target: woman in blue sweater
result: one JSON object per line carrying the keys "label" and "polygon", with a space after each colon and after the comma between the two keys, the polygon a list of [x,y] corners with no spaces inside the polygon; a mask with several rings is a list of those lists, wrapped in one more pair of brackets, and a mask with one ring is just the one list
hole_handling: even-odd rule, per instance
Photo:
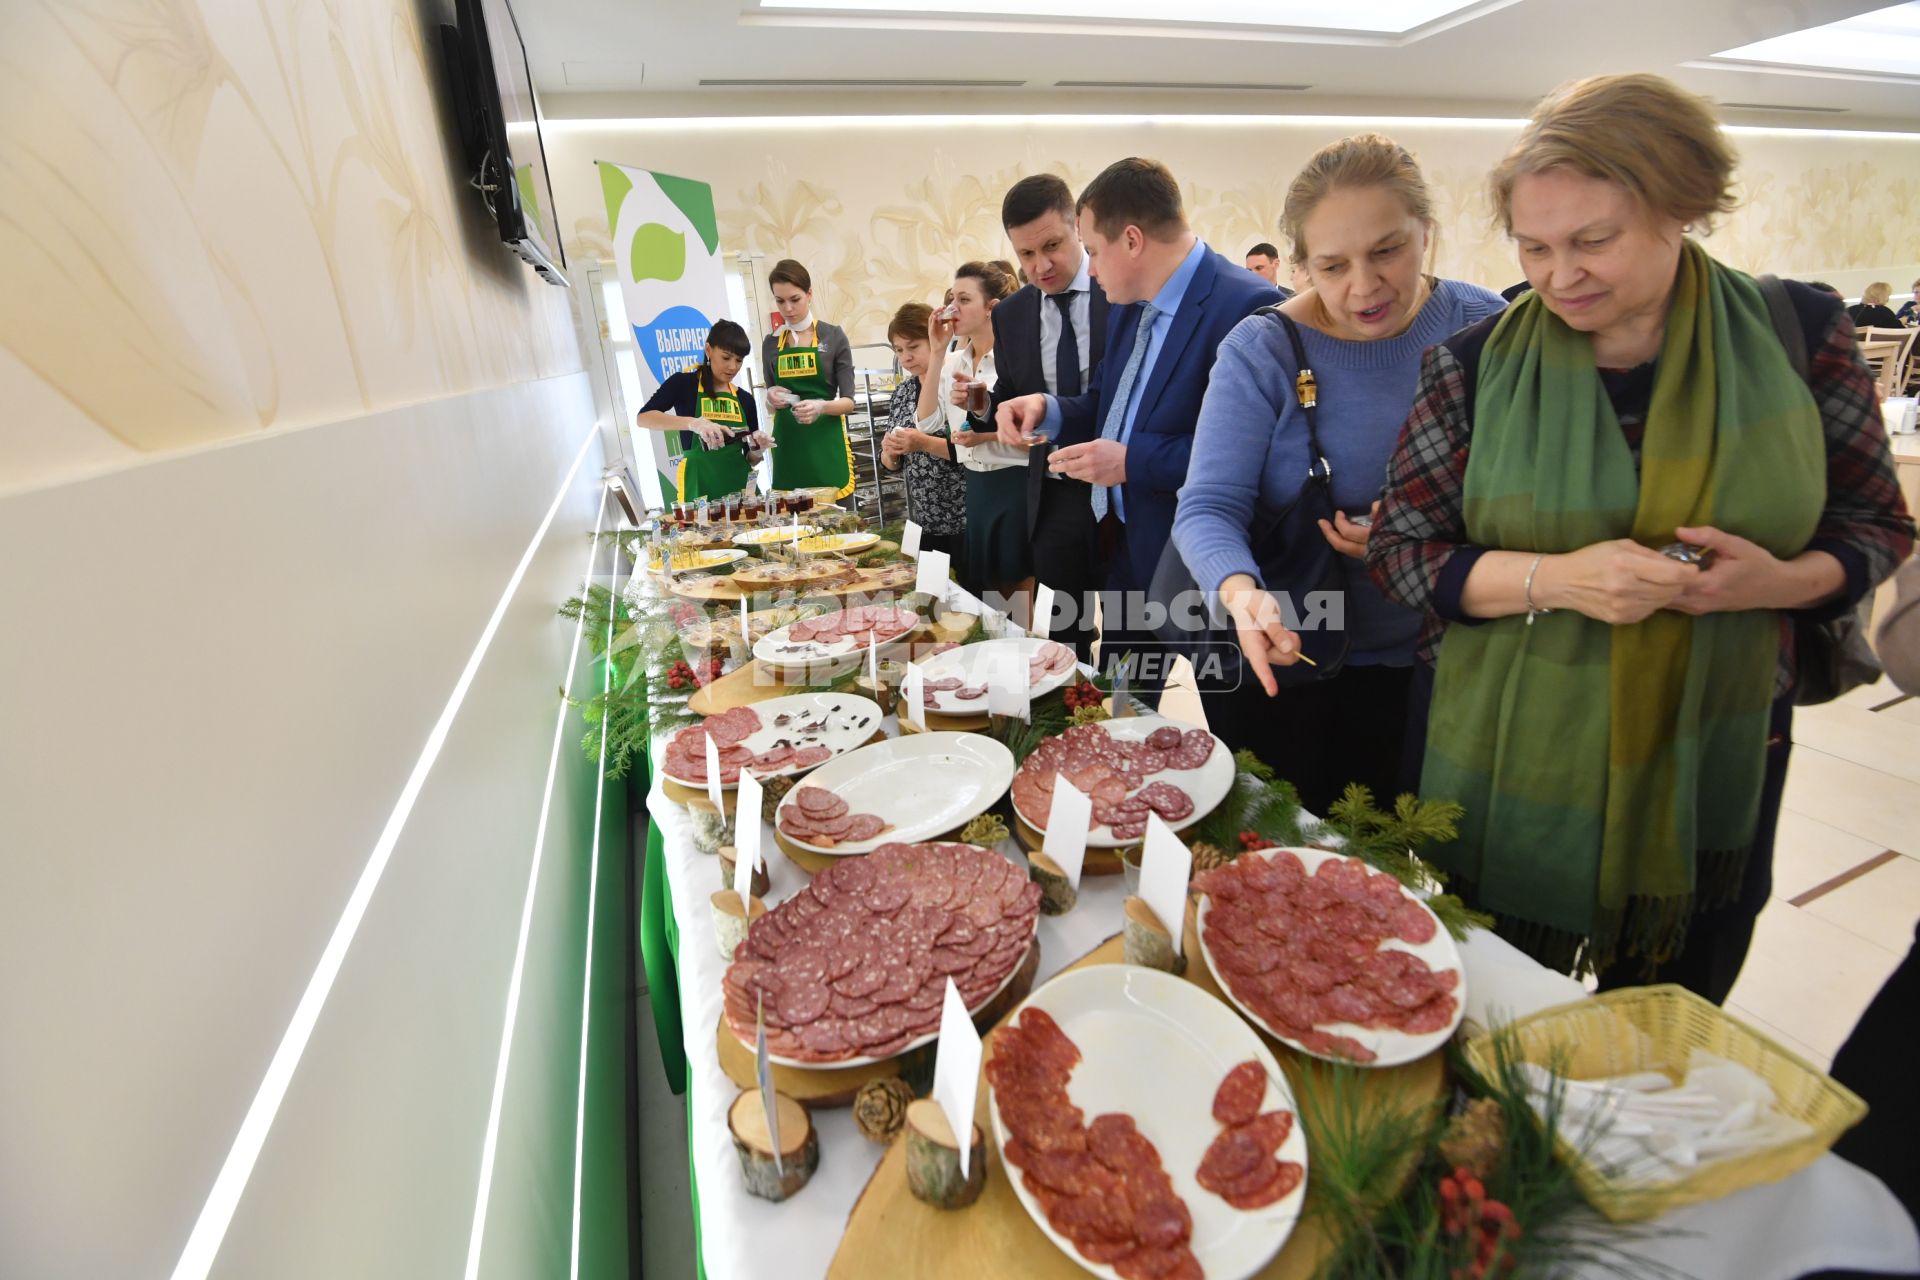
{"label": "woman in blue sweater", "polygon": [[1309,467],[1308,430],[1294,391],[1297,363],[1282,319],[1262,312],[1242,321],[1221,344],[1201,412],[1172,534],[1194,579],[1232,614],[1244,663],[1236,688],[1200,686],[1209,726],[1233,748],[1249,750],[1295,784],[1309,809],[1323,814],[1350,780],[1391,796],[1400,787],[1408,689],[1421,614],[1386,600],[1368,577],[1362,559],[1394,446],[1411,405],[1424,349],[1504,307],[1499,295],[1473,285],[1426,276],[1421,269],[1433,236],[1432,197],[1408,151],[1379,135],[1357,135],[1329,145],[1314,156],[1291,184],[1282,226],[1312,286],[1278,308],[1297,328],[1318,389],[1318,436],[1330,467],[1337,520],[1321,533],[1345,558],[1344,624],[1351,634],[1347,663],[1331,678],[1279,689],[1269,666],[1295,663],[1299,646],[1261,580],[1251,531],[1298,496]]}

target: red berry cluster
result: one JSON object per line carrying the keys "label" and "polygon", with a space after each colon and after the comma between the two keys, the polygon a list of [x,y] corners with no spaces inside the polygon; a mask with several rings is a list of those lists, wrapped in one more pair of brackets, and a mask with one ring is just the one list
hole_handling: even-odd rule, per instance
{"label": "red berry cluster", "polygon": [[1244,830],[1238,834],[1237,838],[1243,850],[1249,852],[1274,847],[1271,840],[1252,830]]}
{"label": "red berry cluster", "polygon": [[676,661],[666,674],[669,688],[677,690],[686,688],[690,685],[703,686],[719,678],[723,670],[723,661],[716,657],[704,661],[699,669],[695,669],[683,660]]}
{"label": "red berry cluster", "polygon": [[1100,706],[1104,701],[1105,695],[1092,681],[1080,680],[1064,688],[1063,697],[1065,706],[1070,711],[1085,707]]}
{"label": "red berry cluster", "polygon": [[1471,1245],[1474,1251],[1472,1264],[1452,1270],[1452,1280],[1485,1280],[1490,1275],[1508,1275],[1518,1266],[1512,1243],[1520,1237],[1521,1229],[1507,1205],[1487,1198],[1483,1184],[1464,1166],[1441,1178],[1439,1185],[1441,1201],[1441,1225],[1444,1232]]}

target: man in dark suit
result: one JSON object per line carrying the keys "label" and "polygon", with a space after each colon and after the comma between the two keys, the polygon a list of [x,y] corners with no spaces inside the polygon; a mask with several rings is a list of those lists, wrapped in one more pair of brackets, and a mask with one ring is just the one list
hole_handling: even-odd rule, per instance
{"label": "man in dark suit", "polygon": [[1133,686],[1146,693],[1164,684],[1164,649],[1147,626],[1144,592],[1169,541],[1177,491],[1184,484],[1196,421],[1219,343],[1240,319],[1282,299],[1278,289],[1207,247],[1189,228],[1177,183],[1164,165],[1133,157],[1109,166],[1080,195],[1075,209],[1081,238],[1089,252],[1092,272],[1111,302],[1106,355],[1087,389],[1077,396],[1030,395],[1008,400],[998,410],[995,424],[1004,441],[1018,444],[1043,436],[1054,444],[1049,469],[1088,482],[1106,568],[1100,662],[1108,669],[1129,649],[1145,658]]}
{"label": "man in dark suit", "polygon": [[[992,310],[997,377],[992,406],[1027,394],[1078,395],[1087,387],[1105,349],[1108,303],[1102,288],[1091,279],[1088,256],[1078,235],[1073,194],[1061,177],[1045,173],[1024,178],[1007,191],[1002,208],[1003,225],[1029,283]],[[1049,633],[1074,647],[1082,661],[1091,661],[1095,636],[1092,601],[1098,586],[1090,485],[1047,469],[1048,444],[1033,448],[1028,471],[1028,523],[1035,581],[1053,589],[1056,602]]]}

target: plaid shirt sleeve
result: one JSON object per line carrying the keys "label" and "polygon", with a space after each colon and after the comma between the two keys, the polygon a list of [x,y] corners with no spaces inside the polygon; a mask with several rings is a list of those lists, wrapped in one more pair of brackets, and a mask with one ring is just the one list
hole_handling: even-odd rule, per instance
{"label": "plaid shirt sleeve", "polygon": [[1426,613],[1416,650],[1420,661],[1431,663],[1447,621],[1457,621],[1459,586],[1483,549],[1466,544],[1463,492],[1472,425],[1464,370],[1446,345],[1435,345],[1423,357],[1413,405],[1389,465],[1381,509],[1368,544],[1366,562],[1370,576],[1388,598]]}
{"label": "plaid shirt sleeve", "polygon": [[1820,414],[1827,453],[1827,501],[1809,549],[1828,552],[1840,562],[1847,574],[1846,590],[1838,600],[1805,612],[1817,620],[1840,615],[1891,575],[1913,550],[1916,527],[1900,490],[1873,377],[1856,345],[1853,321],[1842,311],[1836,312],[1821,343],[1810,353],[1809,385]]}

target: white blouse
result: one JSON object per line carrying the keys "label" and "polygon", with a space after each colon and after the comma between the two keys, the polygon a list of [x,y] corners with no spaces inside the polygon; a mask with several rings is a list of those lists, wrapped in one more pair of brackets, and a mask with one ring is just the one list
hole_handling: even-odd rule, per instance
{"label": "white blouse", "polygon": [[[970,430],[965,410],[951,402],[953,387],[961,380],[982,380],[991,389],[997,381],[994,354],[990,351],[976,362],[970,344],[948,349],[936,380],[937,402],[933,413],[915,423],[921,430],[950,436],[951,432]],[[953,443],[952,448],[955,460],[968,469],[983,472],[1027,465],[1030,451],[994,441],[970,446]]]}

